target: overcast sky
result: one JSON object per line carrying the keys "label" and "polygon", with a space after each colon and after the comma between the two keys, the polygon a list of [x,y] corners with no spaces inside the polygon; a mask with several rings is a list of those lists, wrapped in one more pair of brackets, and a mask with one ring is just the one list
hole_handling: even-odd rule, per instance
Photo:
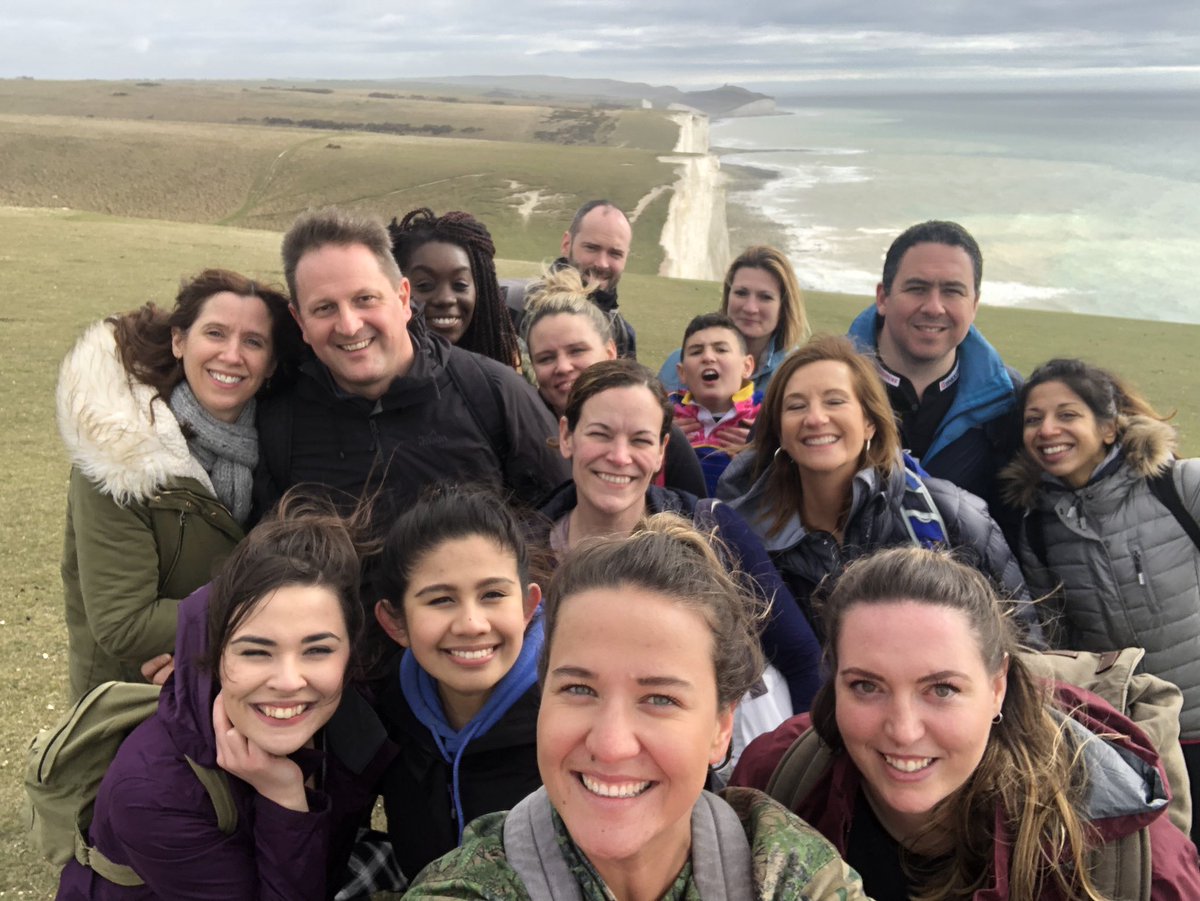
{"label": "overcast sky", "polygon": [[52,0],[20,4],[6,0],[0,10],[0,75],[45,78],[408,78],[452,75],[539,74],[614,78],[693,88],[732,82],[779,93],[793,86],[874,89],[907,84],[946,88],[1002,80],[1008,85],[1200,86],[1200,0],[779,0],[769,3],[697,0],[570,0],[540,6],[520,0],[451,0],[420,3],[312,0],[116,0]]}

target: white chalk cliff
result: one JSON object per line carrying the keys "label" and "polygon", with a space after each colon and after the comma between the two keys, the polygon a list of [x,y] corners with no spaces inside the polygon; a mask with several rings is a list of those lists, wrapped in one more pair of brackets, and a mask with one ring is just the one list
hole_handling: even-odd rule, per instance
{"label": "white chalk cliff", "polygon": [[679,112],[671,117],[680,127],[680,135],[672,155],[659,158],[676,165],[677,177],[660,241],[665,253],[659,274],[668,277],[721,281],[731,258],[726,213],[725,182],[717,155],[709,153],[709,121],[707,115],[691,112]]}

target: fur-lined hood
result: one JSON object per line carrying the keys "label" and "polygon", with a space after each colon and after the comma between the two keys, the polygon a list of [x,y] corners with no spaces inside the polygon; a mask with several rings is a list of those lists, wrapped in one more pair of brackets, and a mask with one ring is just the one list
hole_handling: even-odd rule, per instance
{"label": "fur-lined hood", "polygon": [[[1177,431],[1168,423],[1143,415],[1132,415],[1118,419],[1120,440],[1124,463],[1139,477],[1148,478],[1159,473],[1169,464],[1177,448]],[[1002,485],[1002,497],[1008,503],[1023,509],[1032,509],[1043,481],[1043,471],[1023,446],[1013,461],[1002,470],[999,477]]]}
{"label": "fur-lined hood", "polygon": [[90,326],[63,361],[56,392],[57,422],[72,464],[119,504],[142,501],[174,479],[189,478],[197,480],[211,494],[213,490],[209,476],[191,454],[185,438],[169,406],[157,397],[153,388],[130,377],[121,361],[111,324],[101,321]]}

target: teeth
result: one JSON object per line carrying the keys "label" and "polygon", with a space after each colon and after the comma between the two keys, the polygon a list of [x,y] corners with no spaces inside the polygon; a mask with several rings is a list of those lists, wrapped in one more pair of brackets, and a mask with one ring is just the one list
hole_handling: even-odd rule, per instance
{"label": "teeth", "polygon": [[943,331],[945,327],[941,326],[927,325],[919,325],[915,327],[920,331],[935,333]]}
{"label": "teeth", "polygon": [[359,342],[343,345],[341,347],[344,351],[351,352],[366,348],[372,339],[368,338]]}
{"label": "teeth", "polygon": [[434,326],[443,328],[452,327],[461,321],[461,317],[434,317],[429,320],[430,324]]}
{"label": "teeth", "polygon": [[282,720],[290,719],[300,715],[308,708],[309,704],[302,704],[292,707],[276,707],[264,705],[260,705],[258,709],[265,715],[271,718]]}
{"label": "teeth", "polygon": [[210,370],[209,374],[212,378],[220,383],[232,385],[240,383],[245,377],[241,376],[231,375]]}
{"label": "teeth", "polygon": [[493,645],[492,647],[475,650],[457,649],[448,649],[448,653],[454,657],[466,660],[478,660],[486,658],[492,655],[496,649]]}
{"label": "teeth", "polygon": [[633,480],[633,476],[619,475],[613,475],[605,473],[595,473],[600,480],[617,485],[625,485],[630,484]]}
{"label": "teeth", "polygon": [[885,754],[884,757],[886,763],[893,768],[903,772],[910,773],[918,772],[931,765],[934,759],[930,758],[896,758]]}
{"label": "teeth", "polygon": [[1041,448],[1041,452],[1043,455],[1050,456],[1062,453],[1068,450],[1070,446],[1065,444],[1057,444],[1059,445],[1046,446]]}
{"label": "teeth", "polygon": [[823,436],[819,437],[806,439],[802,442],[806,446],[824,446],[834,443],[838,440],[837,436]]}
{"label": "teeth", "polygon": [[585,788],[590,792],[599,796],[609,798],[630,798],[638,796],[650,787],[651,781],[634,782],[611,784],[600,781],[581,773],[580,778]]}

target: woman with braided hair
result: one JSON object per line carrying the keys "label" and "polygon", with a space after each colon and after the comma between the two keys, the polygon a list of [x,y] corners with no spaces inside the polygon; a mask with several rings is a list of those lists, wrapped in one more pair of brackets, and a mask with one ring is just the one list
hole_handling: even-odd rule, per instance
{"label": "woman with braided hair", "polygon": [[485,225],[467,212],[452,211],[438,217],[428,207],[410,211],[389,225],[395,259],[410,282],[415,309],[423,312],[428,329],[459,347],[489,357],[519,370],[521,358],[519,342],[501,295],[494,266],[495,246]]}

